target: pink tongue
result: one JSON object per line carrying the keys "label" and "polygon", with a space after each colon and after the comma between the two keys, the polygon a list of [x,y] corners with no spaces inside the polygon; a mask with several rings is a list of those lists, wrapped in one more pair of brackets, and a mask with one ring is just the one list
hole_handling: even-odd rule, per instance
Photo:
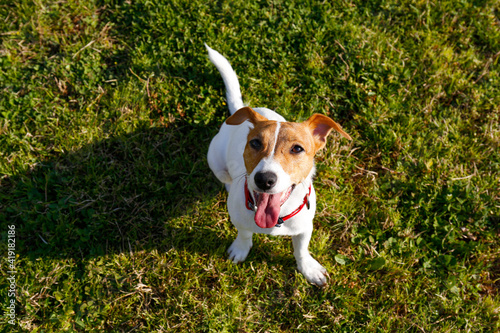
{"label": "pink tongue", "polygon": [[255,214],[255,221],[257,225],[261,228],[269,228],[273,227],[277,224],[279,216],[281,203],[280,199],[281,197],[281,193],[270,195],[272,194],[260,193],[257,204],[257,210]]}

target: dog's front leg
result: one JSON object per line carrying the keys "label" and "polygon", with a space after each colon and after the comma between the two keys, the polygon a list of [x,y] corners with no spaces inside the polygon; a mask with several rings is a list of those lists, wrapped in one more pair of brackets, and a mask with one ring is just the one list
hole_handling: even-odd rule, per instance
{"label": "dog's front leg", "polygon": [[243,262],[246,258],[252,246],[252,238],[253,234],[251,231],[243,230],[238,230],[238,234],[237,237],[229,248],[228,251],[230,261],[231,259],[235,263]]}
{"label": "dog's front leg", "polygon": [[311,256],[309,252],[308,247],[311,237],[311,232],[309,231],[292,237],[292,239],[294,250],[294,255],[296,259],[297,263],[298,269],[310,283],[314,284],[321,287],[327,285],[327,278],[328,274],[325,268],[321,265]]}

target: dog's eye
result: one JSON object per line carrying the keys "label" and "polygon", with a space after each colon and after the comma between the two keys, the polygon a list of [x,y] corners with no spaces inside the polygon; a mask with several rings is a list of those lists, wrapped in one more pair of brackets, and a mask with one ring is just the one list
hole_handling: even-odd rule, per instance
{"label": "dog's eye", "polygon": [[254,139],[249,142],[250,147],[256,150],[260,150],[262,148],[262,144],[259,139]]}
{"label": "dog's eye", "polygon": [[294,145],[291,150],[292,153],[297,154],[303,152],[304,150],[301,146],[297,145]]}

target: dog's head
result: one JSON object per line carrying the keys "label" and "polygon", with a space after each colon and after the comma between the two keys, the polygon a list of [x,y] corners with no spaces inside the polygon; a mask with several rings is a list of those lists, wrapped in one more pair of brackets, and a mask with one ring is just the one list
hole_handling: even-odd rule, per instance
{"label": "dog's head", "polygon": [[325,146],[327,137],[333,129],[351,141],[350,136],[342,130],[341,126],[328,117],[320,114],[315,114],[302,123],[280,122],[269,120],[247,106],[240,109],[225,121],[229,125],[238,125],[247,120],[253,124],[253,128],[249,132],[243,156],[248,177],[248,186],[250,191],[256,198],[256,206],[255,223],[262,228],[274,227],[278,221],[281,205],[286,201],[296,185],[304,181],[310,174],[314,167],[314,157],[317,151]]}

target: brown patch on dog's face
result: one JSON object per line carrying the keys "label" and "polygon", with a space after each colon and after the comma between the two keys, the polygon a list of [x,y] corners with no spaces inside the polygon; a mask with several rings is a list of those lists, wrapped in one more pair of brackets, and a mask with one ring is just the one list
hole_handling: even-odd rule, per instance
{"label": "brown patch on dog's face", "polygon": [[251,174],[252,172],[262,159],[268,157],[273,153],[275,145],[276,131],[278,124],[276,121],[271,121],[267,120],[265,121],[260,121],[255,123],[253,129],[251,129],[248,135],[247,144],[244,151],[244,156],[245,166],[248,174]]}
{"label": "brown patch on dog's face", "polygon": [[326,143],[326,138],[333,128],[346,138],[352,140],[350,136],[344,131],[340,125],[328,117],[320,114],[314,114],[307,121],[300,123],[270,121],[249,107],[244,107],[227,119],[226,123],[230,125],[239,125],[248,119],[254,126],[249,133],[243,156],[247,173],[251,174],[262,159],[269,157],[279,164],[290,177],[292,183],[297,184],[303,181],[310,173],[314,165],[314,157],[317,151],[323,148]]}
{"label": "brown patch on dog's face", "polygon": [[314,165],[314,157],[317,150],[314,140],[308,127],[301,123],[286,122],[281,124],[275,149],[274,160],[280,164],[285,172],[289,175],[292,183],[297,184],[303,181],[310,173]]}
{"label": "brown patch on dog's face", "polygon": [[278,125],[277,121],[260,121],[255,123],[254,128],[250,130],[244,153],[245,168],[250,175],[263,158],[272,158],[275,162],[280,164],[283,169],[290,177],[292,183],[297,184],[305,180],[310,173],[314,165],[314,157],[316,153],[321,146],[315,138],[309,124],[304,123],[282,122],[279,123],[279,132],[276,133]]}

